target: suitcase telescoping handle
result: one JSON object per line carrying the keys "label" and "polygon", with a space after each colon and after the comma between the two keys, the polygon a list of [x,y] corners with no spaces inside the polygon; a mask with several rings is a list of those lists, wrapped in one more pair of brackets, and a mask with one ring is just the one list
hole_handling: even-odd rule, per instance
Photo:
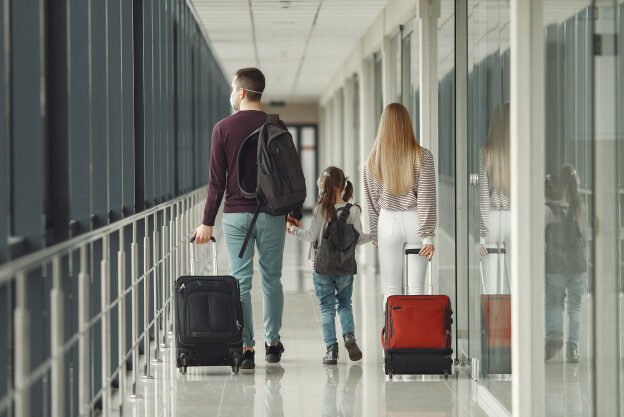
{"label": "suitcase telescoping handle", "polygon": [[[217,253],[216,244],[216,240],[213,235],[211,238],[213,249],[213,271],[215,276],[218,275]],[[195,275],[194,266],[194,248],[195,236],[192,236],[190,240],[190,261],[191,275]]]}
{"label": "suitcase telescoping handle", "polygon": [[[501,287],[506,283],[508,287],[507,289],[509,294],[511,292],[508,266],[507,263],[507,254],[506,249],[504,243],[497,243],[497,247],[486,247],[487,255],[502,255],[503,260],[501,265],[500,260],[500,256],[497,260],[497,272],[500,273],[502,268],[502,276],[506,277],[506,282],[502,284]],[[482,288],[482,292],[484,295],[486,291],[482,260],[480,259],[479,263],[481,280]],[[501,292],[506,291],[503,287]]]}
{"label": "suitcase telescoping handle", "polygon": [[[409,275],[408,266],[409,265],[408,258],[409,255],[419,255],[422,248],[409,248],[405,245],[404,250],[405,258],[404,262],[404,266],[406,281],[409,279]],[[429,281],[428,290],[429,288],[428,294],[431,295],[433,294],[431,259],[428,259],[427,267],[428,283]]]}

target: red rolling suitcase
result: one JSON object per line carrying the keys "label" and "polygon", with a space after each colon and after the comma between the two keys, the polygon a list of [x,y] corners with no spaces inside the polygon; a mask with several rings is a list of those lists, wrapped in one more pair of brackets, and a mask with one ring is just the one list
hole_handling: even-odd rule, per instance
{"label": "red rolling suitcase", "polygon": [[[451,342],[452,309],[449,297],[445,295],[395,295],[388,298],[386,306],[386,319],[385,326],[382,332],[382,343],[385,355],[385,372],[391,379],[394,374],[442,374],[446,377],[452,373],[453,364]],[[405,256],[417,255],[421,249],[405,249]],[[430,273],[430,261],[428,267]],[[431,283],[429,287],[431,292]]]}
{"label": "red rolling suitcase", "polygon": [[[491,374],[511,374],[511,295],[502,288],[495,294],[481,294],[481,315],[482,319],[481,344],[482,363],[481,367],[482,377]],[[508,278],[506,258],[506,248],[500,245],[495,248],[487,248],[488,256],[498,256],[498,260],[503,259],[497,271]],[[485,283],[483,273],[483,268],[481,265],[481,276],[482,288],[485,293]]]}

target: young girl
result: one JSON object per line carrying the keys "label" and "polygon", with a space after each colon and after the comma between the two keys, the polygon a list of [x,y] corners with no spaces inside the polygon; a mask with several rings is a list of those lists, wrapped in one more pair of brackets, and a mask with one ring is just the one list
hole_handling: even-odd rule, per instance
{"label": "young girl", "polygon": [[[354,279],[353,275],[328,275],[314,272],[313,277],[316,294],[320,302],[321,312],[321,321],[327,352],[323,360],[323,364],[336,364],[338,359],[338,345],[336,335],[335,320],[336,308],[338,313],[342,327],[345,346],[352,361],[361,360],[362,354],[356,342],[354,324],[351,301]],[[351,207],[347,203],[353,196],[353,186],[340,168],[330,167],[324,170],[317,182],[320,189],[320,197],[314,209],[312,222],[309,229],[305,230],[300,227],[300,222],[289,221],[287,228],[289,233],[299,240],[311,242],[310,252],[316,254],[323,239],[323,234],[334,214],[339,216],[343,208],[350,209],[346,224],[352,224],[354,228],[359,234],[357,244],[364,244],[371,241],[370,235],[362,233],[361,217],[361,209],[356,205]]]}
{"label": "young girl", "polygon": [[586,288],[587,258],[586,247],[586,237],[588,233],[587,215],[579,190],[579,180],[575,168],[566,163],[555,173],[547,177],[546,186],[546,228],[545,232],[546,244],[545,262],[546,266],[545,287],[545,300],[546,332],[545,355],[546,360],[551,359],[563,346],[564,309],[567,315],[568,327],[566,350],[566,360],[571,363],[579,363],[578,349],[581,323],[581,307]]}

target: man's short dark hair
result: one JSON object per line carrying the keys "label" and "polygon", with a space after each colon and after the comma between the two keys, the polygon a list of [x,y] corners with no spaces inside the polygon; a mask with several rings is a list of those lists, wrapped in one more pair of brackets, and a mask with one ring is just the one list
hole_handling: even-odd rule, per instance
{"label": "man's short dark hair", "polygon": [[265,78],[262,72],[258,68],[251,67],[239,69],[236,73],[236,77],[234,82],[236,87],[245,89],[248,99],[252,101],[260,101],[262,95],[257,92],[263,93],[265,86]]}

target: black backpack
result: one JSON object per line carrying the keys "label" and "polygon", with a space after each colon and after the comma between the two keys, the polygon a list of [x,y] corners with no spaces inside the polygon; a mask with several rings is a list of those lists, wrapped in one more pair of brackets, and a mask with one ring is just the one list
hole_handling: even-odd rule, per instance
{"label": "black backpack", "polygon": [[347,223],[350,213],[351,204],[347,203],[345,207],[338,209],[341,213],[339,218],[335,209],[331,219],[323,234],[320,246],[315,255],[314,267],[316,273],[328,275],[355,275],[357,272],[357,265],[355,255],[355,251],[359,237],[359,233],[352,224]]}
{"label": "black backpack", "polygon": [[549,202],[547,205],[552,211],[558,221],[547,225],[545,234],[546,242],[546,251],[545,255],[546,273],[555,274],[572,274],[587,272],[587,263],[586,246],[584,238],[581,231],[579,222],[569,216],[566,209],[558,204]]}
{"label": "black backpack", "polygon": [[[269,114],[265,123],[245,138],[238,153],[238,184],[240,192],[244,197],[257,200],[258,206],[251,223],[239,255],[242,258],[260,211],[275,216],[288,214],[292,210],[300,209],[306,197],[306,189],[305,180],[299,156],[290,133],[279,124],[279,116],[275,114]],[[257,182],[255,192],[248,192],[242,188],[242,169],[241,160],[247,144],[257,136]]]}

